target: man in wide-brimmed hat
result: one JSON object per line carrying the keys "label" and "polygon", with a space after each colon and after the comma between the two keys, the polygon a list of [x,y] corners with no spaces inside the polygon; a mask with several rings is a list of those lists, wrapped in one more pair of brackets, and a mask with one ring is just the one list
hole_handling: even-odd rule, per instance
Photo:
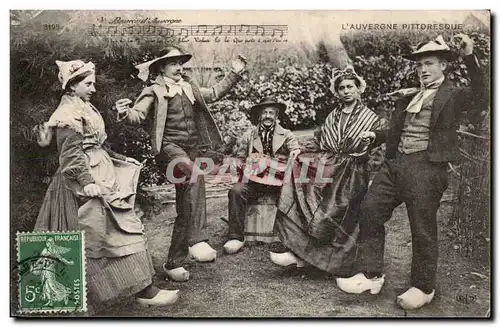
{"label": "man in wide-brimmed hat", "polygon": [[[152,79],[152,85],[146,87],[130,109],[129,105],[132,101],[128,99],[121,99],[116,102],[119,120],[127,119],[130,123],[141,123],[150,115],[154,116],[151,134],[152,149],[158,158],[166,165],[174,160],[179,161],[174,172],[176,178],[187,177],[187,181],[175,184],[177,217],[175,223],[167,262],[164,266],[167,276],[174,281],[187,281],[190,273],[182,266],[188,255],[200,262],[214,261],[217,253],[208,243],[206,216],[205,182],[203,176],[193,173],[197,168],[193,163],[196,157],[206,157],[211,150],[222,143],[221,133],[207,107],[207,103],[214,102],[226,94],[235,83],[241,79],[240,73],[245,69],[246,64],[245,57],[239,56],[232,64],[232,70],[222,81],[210,88],[202,88],[184,74],[183,65],[193,57],[177,47],[171,46],[165,49],[154,59],[136,66],[139,71],[138,77],[145,82]],[[198,176],[193,183],[190,179],[191,175]],[[166,176],[171,180],[175,176]]]}
{"label": "man in wide-brimmed hat", "polygon": [[404,89],[389,94],[397,97],[391,123],[388,131],[366,132],[365,137],[379,143],[385,142],[387,146],[385,162],[373,182],[361,206],[359,247],[357,259],[357,274],[349,278],[337,278],[337,284],[343,290],[350,293],[361,293],[368,290],[374,295],[380,291],[384,282],[383,268],[385,235],[384,225],[391,217],[393,209],[402,203],[406,204],[412,236],[412,253],[411,284],[409,289],[397,297],[397,303],[405,309],[416,309],[430,303],[435,294],[435,287],[438,252],[438,237],[436,216],[442,195],[448,184],[447,164],[460,159],[457,130],[459,126],[459,119],[461,111],[467,111],[471,114],[477,114],[488,107],[489,95],[488,84],[473,53],[473,42],[467,35],[459,34],[454,37],[460,40],[459,53],[467,68],[472,85],[467,88],[458,88],[444,75],[449,61],[458,58],[450,49],[441,36],[432,41],[421,44],[406,58],[417,62],[417,71],[421,84],[420,88]]}
{"label": "man in wide-brimmed hat", "polygon": [[[286,164],[290,156],[294,159],[300,152],[300,146],[294,134],[289,130],[283,128],[278,122],[278,117],[284,114],[286,105],[277,101],[274,97],[265,97],[256,105],[251,108],[250,119],[255,126],[243,137],[237,155],[240,172],[245,161],[252,164],[247,158],[254,157],[256,165],[262,160],[270,164],[272,159]],[[249,181],[244,180],[233,187],[228,193],[229,201],[228,207],[229,215],[229,239],[224,246],[225,253],[232,254],[238,252],[244,244],[244,230],[247,202],[267,193],[277,193],[280,189],[280,179],[270,175],[265,168],[261,174],[254,175],[250,173]],[[276,165],[277,171],[283,166]]]}

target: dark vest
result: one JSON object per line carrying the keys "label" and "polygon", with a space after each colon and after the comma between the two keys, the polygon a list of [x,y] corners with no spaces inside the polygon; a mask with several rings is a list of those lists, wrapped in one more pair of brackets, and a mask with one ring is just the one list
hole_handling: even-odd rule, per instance
{"label": "dark vest", "polygon": [[165,131],[163,139],[163,143],[174,143],[184,148],[190,148],[197,145],[199,136],[198,129],[196,123],[196,115],[195,108],[191,103],[188,97],[187,97],[183,91],[182,96],[177,94],[172,98],[168,99],[169,103],[168,104],[169,108],[166,120]]}

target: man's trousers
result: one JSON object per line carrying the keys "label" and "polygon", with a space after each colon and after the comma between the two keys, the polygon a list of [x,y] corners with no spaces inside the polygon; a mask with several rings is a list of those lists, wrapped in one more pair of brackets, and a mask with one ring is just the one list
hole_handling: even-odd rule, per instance
{"label": "man's trousers", "polygon": [[398,154],[395,159],[386,159],[381,169],[377,174],[361,205],[360,226],[360,234],[358,254],[356,259],[358,271],[367,273],[371,275],[382,275],[384,259],[385,229],[384,225],[391,217],[393,210],[402,203],[406,204],[412,236],[412,252],[411,285],[429,294],[435,287],[438,253],[436,216],[442,195],[448,184],[447,163],[434,163],[427,160],[426,151],[409,154]]}

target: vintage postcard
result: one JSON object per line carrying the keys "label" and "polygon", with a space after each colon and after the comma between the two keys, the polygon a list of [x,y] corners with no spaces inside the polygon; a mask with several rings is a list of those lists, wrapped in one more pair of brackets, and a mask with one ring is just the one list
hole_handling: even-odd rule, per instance
{"label": "vintage postcard", "polygon": [[11,317],[172,317],[176,318],[367,317],[491,318],[491,284],[490,154],[491,14],[489,10],[425,11],[325,11],[10,10],[10,37]]}

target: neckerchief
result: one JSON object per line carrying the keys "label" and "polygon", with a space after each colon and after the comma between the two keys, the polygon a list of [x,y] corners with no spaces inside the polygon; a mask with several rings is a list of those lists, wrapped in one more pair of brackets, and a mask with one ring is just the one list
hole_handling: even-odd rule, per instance
{"label": "neckerchief", "polygon": [[421,110],[424,102],[426,98],[427,98],[435,92],[436,92],[444,80],[444,75],[443,77],[426,86],[422,85],[419,91],[415,95],[408,105],[405,111],[412,113],[419,113]]}
{"label": "neckerchief", "polygon": [[271,127],[267,128],[262,125],[260,122],[259,127],[259,134],[263,147],[264,154],[266,154],[272,156],[273,154],[272,145],[273,141],[273,137],[276,123],[274,123]]}
{"label": "neckerchief", "polygon": [[177,82],[172,79],[168,77],[164,76],[164,80],[167,87],[168,85],[168,91],[167,96],[171,98],[175,96],[177,94],[182,95],[183,91],[193,105],[195,100],[191,85],[187,82],[182,79]]}

